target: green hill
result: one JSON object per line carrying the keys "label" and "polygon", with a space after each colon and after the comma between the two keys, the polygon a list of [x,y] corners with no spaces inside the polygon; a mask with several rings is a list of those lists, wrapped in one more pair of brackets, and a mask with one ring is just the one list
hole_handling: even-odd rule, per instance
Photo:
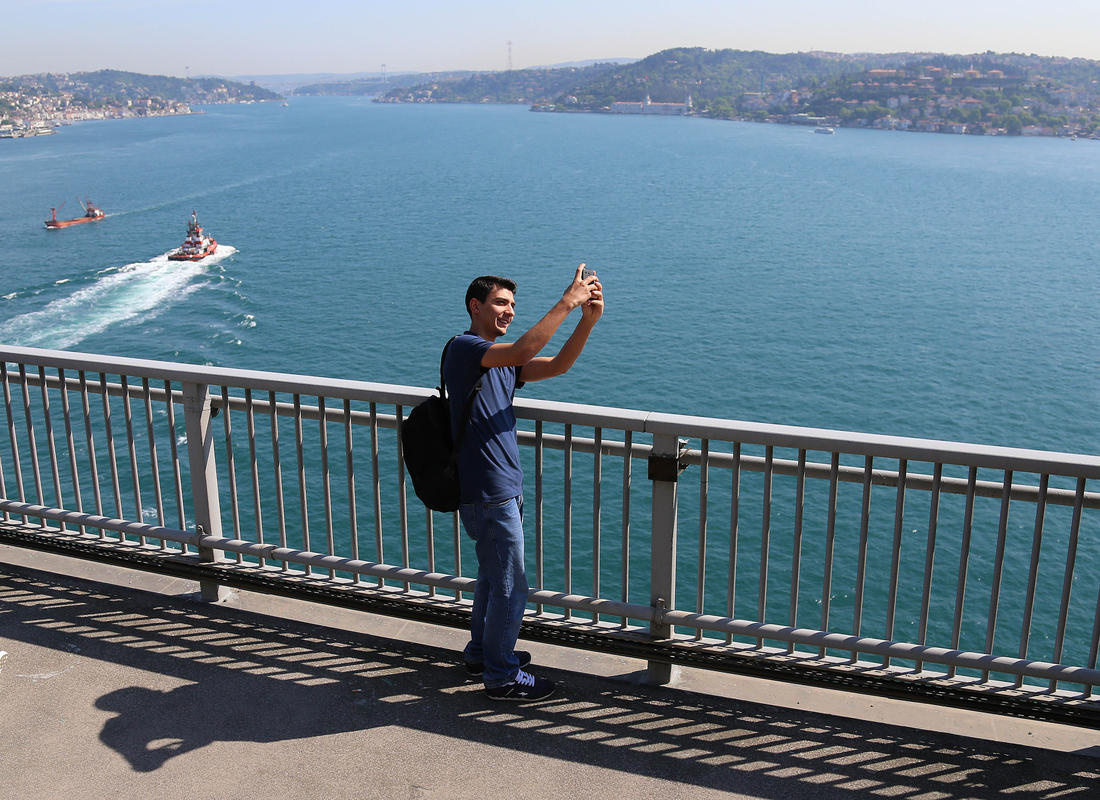
{"label": "green hill", "polygon": [[639,101],[648,93],[655,102],[682,102],[690,92],[698,108],[707,109],[712,102],[755,91],[773,91],[807,83],[817,85],[835,77],[880,63],[886,56],[855,57],[836,54],[773,54],[756,51],[712,50],[701,48],[672,48],[628,64],[598,64],[583,68],[538,69],[480,73],[457,80],[434,80],[387,93],[381,100],[389,101],[554,103],[577,110],[598,110],[620,100]]}
{"label": "green hill", "polygon": [[536,68],[498,72],[460,73],[442,73],[411,85],[390,90],[379,100],[383,102],[504,103],[544,103],[578,85],[583,85],[605,75],[616,67],[612,64],[597,64],[584,67]]}
{"label": "green hill", "polygon": [[537,69],[444,76],[387,92],[379,102],[527,103],[559,111],[607,111],[616,101],[683,103],[690,94],[694,115],[718,118],[808,122],[962,133],[1100,134],[1100,61],[990,52],[971,55],[920,53],[867,54],[807,53],[776,54],[754,51],[672,48],[628,64],[600,64],[583,68]]}
{"label": "green hill", "polygon": [[381,75],[343,80],[329,80],[298,86],[293,91],[294,95],[348,95],[353,96],[376,95],[437,81],[455,81],[471,76],[473,72],[468,70],[436,73],[405,73],[383,77]]}
{"label": "green hill", "polygon": [[253,83],[247,84],[213,77],[184,79],[111,70],[60,74],[51,73],[0,78],[0,125],[29,129],[54,125],[61,121],[189,113],[192,105],[281,99],[279,95]]}
{"label": "green hill", "polygon": [[89,72],[28,75],[0,79],[0,91],[37,96],[67,96],[89,103],[114,103],[150,98],[187,103],[208,103],[281,99],[279,95],[254,84],[245,84],[213,77],[183,79],[112,70]]}

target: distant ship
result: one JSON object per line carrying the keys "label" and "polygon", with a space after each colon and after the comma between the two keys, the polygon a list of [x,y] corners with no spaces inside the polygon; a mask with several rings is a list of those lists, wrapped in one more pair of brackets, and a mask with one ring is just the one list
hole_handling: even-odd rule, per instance
{"label": "distant ship", "polygon": [[819,126],[815,128],[814,133],[819,134],[823,134],[830,135],[835,134],[835,128],[828,126]]}
{"label": "distant ship", "polygon": [[93,204],[89,199],[81,205],[85,210],[85,214],[81,217],[65,220],[58,220],[56,216],[57,208],[51,208],[51,219],[45,221],[44,225],[48,229],[57,229],[101,219],[105,216],[104,212]]}
{"label": "distant ship", "polygon": [[167,256],[169,260],[182,261],[197,261],[215,253],[218,243],[211,237],[205,236],[202,227],[198,224],[197,213],[193,210],[191,218],[188,224],[188,234],[182,246],[176,250],[171,252]]}

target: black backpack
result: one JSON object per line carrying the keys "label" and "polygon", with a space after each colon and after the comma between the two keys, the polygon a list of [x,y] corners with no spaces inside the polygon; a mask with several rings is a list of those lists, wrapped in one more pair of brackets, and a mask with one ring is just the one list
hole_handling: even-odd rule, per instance
{"label": "black backpack", "polygon": [[413,408],[400,427],[400,439],[405,466],[412,480],[416,496],[430,509],[443,512],[457,511],[460,500],[460,487],[457,466],[458,452],[465,434],[473,402],[482,385],[482,378],[478,379],[467,396],[457,440],[452,444],[449,405],[443,373],[443,366],[448,348],[456,337],[452,337],[444,348],[440,362],[439,394],[431,396]]}

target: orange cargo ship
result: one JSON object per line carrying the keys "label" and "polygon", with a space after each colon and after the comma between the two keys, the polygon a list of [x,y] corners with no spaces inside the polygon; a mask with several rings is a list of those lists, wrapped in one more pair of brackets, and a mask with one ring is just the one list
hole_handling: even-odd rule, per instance
{"label": "orange cargo ship", "polygon": [[182,246],[168,254],[168,259],[178,261],[197,261],[215,253],[218,243],[211,237],[205,236],[202,227],[198,224],[197,213],[193,210],[191,218],[188,224],[188,234]]}
{"label": "orange cargo ship", "polygon": [[45,221],[44,225],[48,229],[57,229],[88,222],[95,221],[104,218],[105,213],[89,200],[85,203],[82,203],[82,207],[86,210],[84,216],[66,220],[58,220],[56,216],[57,208],[51,208],[51,219]]}

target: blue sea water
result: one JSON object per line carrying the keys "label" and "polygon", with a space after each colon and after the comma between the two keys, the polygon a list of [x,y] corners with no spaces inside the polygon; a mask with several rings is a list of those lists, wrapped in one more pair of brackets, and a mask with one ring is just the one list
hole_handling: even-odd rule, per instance
{"label": "blue sea water", "polygon": [[[461,297],[471,276],[497,272],[519,281],[517,328],[533,323],[555,300],[581,260],[598,268],[608,297],[605,318],[571,374],[531,389],[532,396],[632,408],[1089,453],[1100,453],[1096,262],[1100,247],[1100,144],[1084,141],[950,136],[847,130],[826,138],[801,127],[596,115],[531,114],[521,107],[380,105],[350,98],[295,98],[292,103],[208,107],[198,116],[78,123],[51,137],[0,142],[0,338],[9,343],[431,386],[440,342],[465,326]],[[181,242],[191,208],[225,248],[215,263],[172,266],[162,256]],[[91,197],[110,214],[103,222],[54,232],[41,227],[52,205],[79,214],[78,197]]]}
{"label": "blue sea water", "polygon": [[[518,330],[533,324],[561,293],[581,260],[599,269],[608,309],[578,363],[568,375],[524,389],[528,396],[609,406],[1093,454],[1100,453],[1096,255],[1100,250],[1100,144],[1086,141],[947,136],[850,130],[817,137],[807,128],[675,118],[534,114],[521,107],[379,105],[353,98],[293,98],[291,103],[208,107],[196,116],[82,123],[51,137],[0,141],[0,342],[421,386],[435,385],[441,343],[466,326],[462,297],[472,276],[495,272],[518,280]],[[217,257],[194,265],[166,261],[167,251],[181,244],[192,208],[221,245]],[[56,232],[42,229],[50,207],[66,203],[59,216],[80,214],[77,197],[90,197],[109,213],[105,220]],[[752,543],[746,539],[739,601],[755,602]],[[1014,574],[1026,574],[1030,523],[1021,517],[1018,552],[1009,554]],[[981,647],[984,614],[968,608],[970,634]],[[807,536],[806,563],[820,563],[821,538]],[[888,570],[888,555],[872,552],[871,570]],[[685,562],[680,579],[690,585],[696,567]],[[928,515],[915,499],[906,517]],[[1077,622],[1090,626],[1090,605]],[[1091,603],[1088,585],[1076,601]],[[724,571],[720,557],[706,569]]]}

